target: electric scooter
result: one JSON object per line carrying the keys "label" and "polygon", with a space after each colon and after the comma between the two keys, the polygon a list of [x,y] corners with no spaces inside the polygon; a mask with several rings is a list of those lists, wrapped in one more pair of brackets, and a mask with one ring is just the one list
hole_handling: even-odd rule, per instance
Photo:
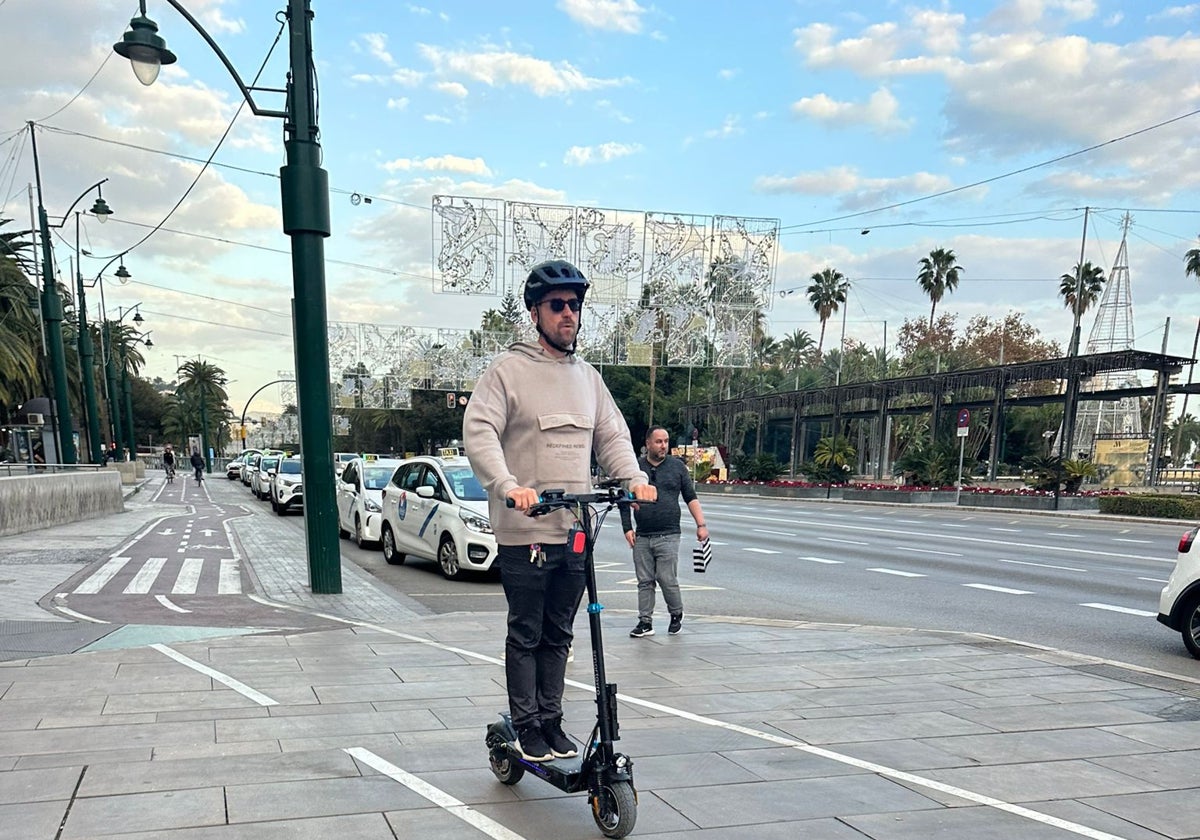
{"label": "electric scooter", "polygon": [[[600,617],[593,553],[595,539],[607,513],[617,507],[634,503],[631,495],[617,486],[601,486],[592,494],[568,494],[561,490],[546,490],[541,493],[539,503],[530,508],[530,514],[536,516],[562,509],[572,509],[584,540],[588,616],[592,646],[597,712],[596,726],[578,756],[534,763],[525,759],[515,744],[517,737],[508,712],[501,713],[500,719],[488,726],[485,740],[492,772],[505,785],[516,785],[528,771],[569,794],[587,790],[594,820],[603,834],[611,838],[623,838],[633,830],[637,814],[637,795],[633,781],[633,762],[630,757],[614,751],[614,742],[618,740],[617,685],[606,681]],[[591,505],[606,505],[603,510],[594,512]]]}

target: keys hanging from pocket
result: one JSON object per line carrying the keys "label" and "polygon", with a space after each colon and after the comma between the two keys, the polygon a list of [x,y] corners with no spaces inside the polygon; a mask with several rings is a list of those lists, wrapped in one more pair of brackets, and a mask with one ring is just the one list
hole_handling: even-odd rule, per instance
{"label": "keys hanging from pocket", "polygon": [[530,544],[530,554],[529,563],[535,563],[539,569],[543,567],[545,562],[545,554],[540,545],[541,544]]}

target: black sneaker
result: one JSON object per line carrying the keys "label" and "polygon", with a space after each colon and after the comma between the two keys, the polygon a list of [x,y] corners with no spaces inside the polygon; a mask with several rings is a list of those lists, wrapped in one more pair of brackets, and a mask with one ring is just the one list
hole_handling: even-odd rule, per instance
{"label": "black sneaker", "polygon": [[560,720],[544,721],[541,732],[548,744],[554,757],[559,758],[569,758],[578,755],[577,745],[563,732]]}
{"label": "black sneaker", "polygon": [[639,621],[638,625],[630,632],[630,636],[636,638],[647,636],[652,636],[655,632],[650,622],[644,621]]}
{"label": "black sneaker", "polygon": [[681,631],[683,613],[671,615],[668,630],[668,634],[673,635],[677,634]]}
{"label": "black sneaker", "polygon": [[536,723],[522,727],[518,731],[517,746],[525,760],[536,762],[542,762],[551,760],[553,756],[550,748],[539,726]]}

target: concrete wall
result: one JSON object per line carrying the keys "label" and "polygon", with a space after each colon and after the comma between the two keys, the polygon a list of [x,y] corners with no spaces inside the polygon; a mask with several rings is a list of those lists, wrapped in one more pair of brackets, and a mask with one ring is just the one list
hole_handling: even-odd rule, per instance
{"label": "concrete wall", "polygon": [[39,530],[56,525],[117,513],[123,511],[123,494],[120,473],[116,470],[87,471],[0,476],[0,536]]}

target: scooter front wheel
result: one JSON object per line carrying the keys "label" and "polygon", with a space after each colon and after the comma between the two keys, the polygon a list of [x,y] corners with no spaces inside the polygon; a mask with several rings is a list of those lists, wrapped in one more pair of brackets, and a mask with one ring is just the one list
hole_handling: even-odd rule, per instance
{"label": "scooter front wheel", "polygon": [[622,838],[629,834],[635,826],[637,815],[637,797],[632,783],[628,781],[617,781],[603,784],[599,789],[598,794],[592,801],[593,816],[598,827],[607,838]]}

